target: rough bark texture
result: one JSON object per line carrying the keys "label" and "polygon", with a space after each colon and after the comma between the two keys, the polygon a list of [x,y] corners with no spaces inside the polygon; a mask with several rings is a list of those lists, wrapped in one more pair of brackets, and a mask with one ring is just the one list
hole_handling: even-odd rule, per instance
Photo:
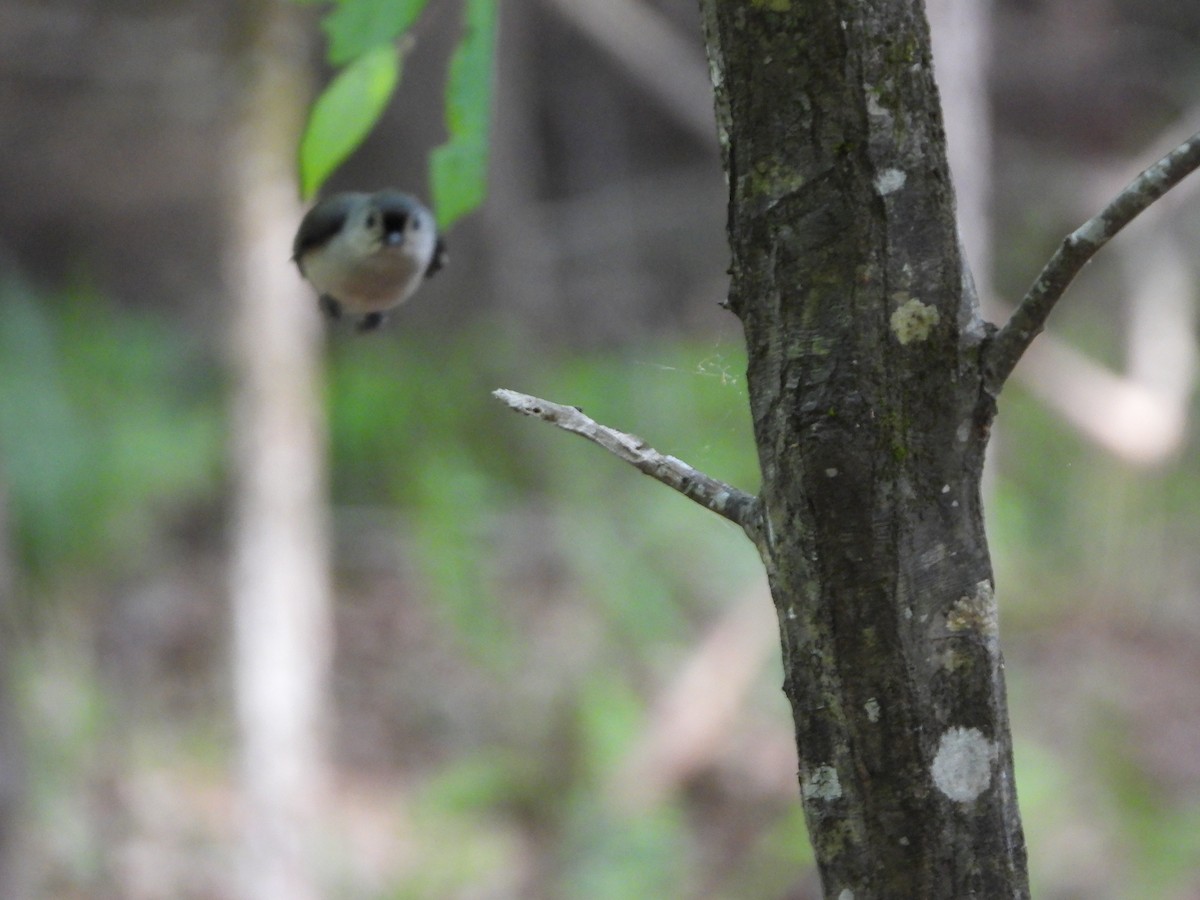
{"label": "rough bark texture", "polygon": [[981,354],[989,339],[959,252],[927,26],[918,0],[701,0],[730,189],[731,307],[745,326],[750,397],[763,477],[760,545],[779,615],[787,694],[794,712],[803,802],[827,897],[839,898],[1027,897],[1024,847],[1016,801],[992,576],[980,508],[980,478],[994,401],[983,388]]}

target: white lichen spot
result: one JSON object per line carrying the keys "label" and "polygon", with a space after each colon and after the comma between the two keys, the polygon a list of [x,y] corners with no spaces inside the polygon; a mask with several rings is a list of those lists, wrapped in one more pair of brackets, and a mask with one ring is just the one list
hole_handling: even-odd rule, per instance
{"label": "white lichen spot", "polygon": [[992,775],[992,766],[997,753],[996,745],[975,728],[952,727],[941,736],[931,770],[932,782],[944,795],[955,802],[968,803],[975,801],[990,786]]}
{"label": "white lichen spot", "polygon": [[795,621],[797,618],[797,614],[794,606],[789,606],[786,613],[786,618],[790,621]]}
{"label": "white lichen spot", "polygon": [[960,443],[966,443],[969,439],[971,428],[971,422],[966,420],[961,422],[956,431],[956,440]]}
{"label": "white lichen spot", "polygon": [[941,490],[941,494],[946,494],[950,492],[951,488],[948,484],[944,484]]}
{"label": "white lichen spot", "polygon": [[846,888],[839,892],[837,900],[855,900],[855,894],[851,889]]}
{"label": "white lichen spot", "polygon": [[998,637],[998,625],[997,612],[992,585],[988,580],[982,580],[976,584],[971,594],[961,596],[946,614],[946,630],[957,633],[967,631],[973,631],[985,638],[992,639]]}
{"label": "white lichen spot", "polygon": [[838,469],[834,467],[824,469],[824,473],[828,478],[832,478],[836,477],[839,473]]}
{"label": "white lichen spot", "polygon": [[870,697],[864,704],[864,709],[870,722],[875,723],[879,721],[881,711],[879,703],[875,697]]}
{"label": "white lichen spot", "polygon": [[890,121],[892,117],[890,111],[879,103],[878,96],[876,93],[872,92],[867,95],[867,111],[870,116],[885,119]]}
{"label": "white lichen spot", "polygon": [[1095,217],[1082,225],[1072,233],[1071,237],[1076,240],[1090,244],[1096,244],[1100,242],[1104,239],[1108,227],[1104,221],[1103,217]]}
{"label": "white lichen spot", "polygon": [[803,796],[807,799],[829,801],[840,799],[842,795],[842,791],[838,774],[835,768],[828,765],[816,767],[805,779],[802,785]]}
{"label": "white lichen spot", "polygon": [[895,168],[890,168],[879,172],[875,179],[875,188],[880,195],[888,195],[900,189],[905,185],[907,177],[903,170]]}
{"label": "white lichen spot", "polygon": [[940,322],[940,314],[936,308],[923,303],[916,298],[911,298],[898,307],[891,316],[890,323],[891,328],[902,345],[927,339],[933,327]]}

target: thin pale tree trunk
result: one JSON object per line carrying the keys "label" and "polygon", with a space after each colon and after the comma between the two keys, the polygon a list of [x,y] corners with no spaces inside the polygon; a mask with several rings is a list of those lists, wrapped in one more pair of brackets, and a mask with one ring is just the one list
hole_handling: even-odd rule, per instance
{"label": "thin pale tree trunk", "polygon": [[308,35],[312,29],[293,4],[275,0],[255,0],[243,4],[238,107],[229,154],[229,286],[233,298],[232,367],[234,374],[234,485],[231,588],[234,646],[234,684],[239,726],[244,831],[240,847],[240,891],[249,900],[308,900],[327,896],[320,886],[318,835],[326,784],[325,727],[332,634],[325,472],[325,426],[320,386],[320,326],[288,261],[291,233],[300,216],[293,162],[308,98]]}

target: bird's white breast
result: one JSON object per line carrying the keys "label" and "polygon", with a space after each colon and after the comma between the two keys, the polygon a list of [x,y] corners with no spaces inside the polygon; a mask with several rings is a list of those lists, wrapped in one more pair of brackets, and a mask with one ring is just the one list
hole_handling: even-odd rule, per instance
{"label": "bird's white breast", "polygon": [[304,275],[320,293],[331,295],[350,313],[382,312],[401,303],[413,293],[423,277],[434,249],[435,238],[430,229],[407,234],[403,243],[395,246],[380,245],[367,231],[355,230],[353,237],[342,234],[321,247],[305,255],[303,262]]}

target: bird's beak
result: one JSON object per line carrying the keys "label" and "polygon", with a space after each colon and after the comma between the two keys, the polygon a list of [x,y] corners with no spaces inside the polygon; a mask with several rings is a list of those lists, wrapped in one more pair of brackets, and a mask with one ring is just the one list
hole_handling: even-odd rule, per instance
{"label": "bird's beak", "polygon": [[404,243],[405,235],[401,232],[390,232],[384,238],[384,243],[388,246],[398,246]]}

